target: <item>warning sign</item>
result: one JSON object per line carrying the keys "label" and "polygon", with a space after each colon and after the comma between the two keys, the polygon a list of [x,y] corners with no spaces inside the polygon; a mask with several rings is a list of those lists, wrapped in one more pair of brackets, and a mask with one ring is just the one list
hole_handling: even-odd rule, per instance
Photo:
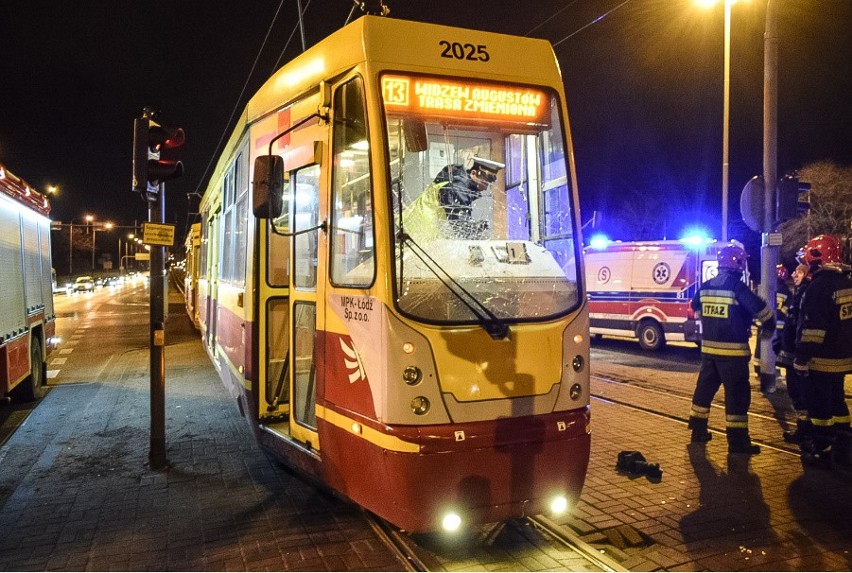
{"label": "warning sign", "polygon": [[151,223],[145,222],[143,225],[143,244],[159,246],[174,246],[175,225]]}

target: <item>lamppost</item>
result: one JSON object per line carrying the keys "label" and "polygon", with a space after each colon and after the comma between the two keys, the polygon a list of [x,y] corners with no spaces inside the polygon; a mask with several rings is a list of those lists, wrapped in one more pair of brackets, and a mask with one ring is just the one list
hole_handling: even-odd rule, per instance
{"label": "lamppost", "polygon": [[[728,237],[728,196],[729,174],[729,135],[730,85],[730,55],[731,33],[731,6],[738,0],[721,0],[724,4],[724,49],[723,84],[723,134],[722,167],[722,219],[721,238],[723,243],[727,243]],[[706,7],[714,6],[719,0],[694,0],[699,4]]]}
{"label": "lamppost", "polygon": [[109,222],[104,223],[102,227],[98,227],[94,222],[94,217],[89,214],[86,218],[87,222],[92,223],[92,271],[95,272],[95,262],[96,240],[96,234],[98,230],[111,230],[113,227],[113,223]]}

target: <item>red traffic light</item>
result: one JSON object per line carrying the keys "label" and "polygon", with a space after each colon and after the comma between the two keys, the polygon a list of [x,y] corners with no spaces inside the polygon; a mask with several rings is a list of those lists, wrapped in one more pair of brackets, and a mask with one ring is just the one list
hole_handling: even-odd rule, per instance
{"label": "red traffic light", "polygon": [[149,120],[149,145],[152,150],[158,150],[162,148],[172,149],[183,145],[185,141],[185,134],[182,128],[170,128],[156,124],[155,122]]}
{"label": "red traffic light", "polygon": [[183,164],[179,161],[161,160],[160,152],[162,148],[170,149],[180,147],[185,141],[185,134],[182,128],[172,128],[160,125],[147,116],[134,119],[133,164],[133,177],[132,188],[134,192],[138,192],[147,200],[151,201],[156,200],[159,184],[165,181],[183,176]]}

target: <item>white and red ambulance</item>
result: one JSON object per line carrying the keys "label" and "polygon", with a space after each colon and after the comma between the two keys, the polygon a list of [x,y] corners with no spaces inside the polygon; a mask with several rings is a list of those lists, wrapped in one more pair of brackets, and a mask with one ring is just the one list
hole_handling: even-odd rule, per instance
{"label": "white and red ambulance", "polygon": [[718,269],[716,254],[726,243],[703,239],[626,242],[617,241],[586,248],[584,252],[592,334],[636,337],[644,350],[659,350],[668,341],[700,341],[700,324],[690,307],[691,299],[702,282],[716,275]]}

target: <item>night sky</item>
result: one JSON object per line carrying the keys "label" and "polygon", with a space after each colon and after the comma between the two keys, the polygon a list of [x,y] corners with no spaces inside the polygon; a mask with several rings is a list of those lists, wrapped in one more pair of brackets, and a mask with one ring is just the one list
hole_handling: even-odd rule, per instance
{"label": "night sky", "polygon": [[[221,145],[251,95],[277,67],[301,51],[295,0],[212,1],[72,2],[31,0],[6,3],[0,24],[0,161],[41,191],[53,183],[62,193],[52,201],[54,220],[81,220],[86,213],[123,225],[147,219],[147,205],[130,191],[132,123],[146,104],[161,110],[161,123],[185,128],[188,142],[180,151],[186,175],[167,184],[167,219],[177,224],[180,237],[199,202],[186,194],[203,191]],[[392,17],[545,38],[553,42],[563,73],[576,156],[583,220],[589,220],[594,210],[602,212],[603,228],[613,239],[677,238],[686,225],[699,224],[719,236],[721,195],[723,59],[723,7],[701,8],[691,0],[554,0],[529,2],[498,0],[388,0]],[[852,166],[852,0],[779,0],[779,175],[823,158]],[[753,243],[756,237],[739,220],[739,193],[749,177],[762,173],[763,39],[766,0],[740,0],[732,9],[730,188],[730,236]],[[346,0],[304,0],[307,45],[311,45],[344,24],[353,5]]]}

